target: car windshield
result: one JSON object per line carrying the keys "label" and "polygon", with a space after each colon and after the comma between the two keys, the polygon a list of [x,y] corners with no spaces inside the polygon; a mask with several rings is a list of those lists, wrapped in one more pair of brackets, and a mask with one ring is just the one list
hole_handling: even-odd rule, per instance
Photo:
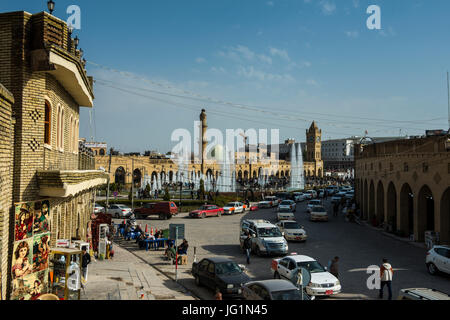
{"label": "car windshield", "polygon": [[292,222],[288,222],[290,223],[285,223],[284,226],[285,229],[301,229],[301,228],[298,223]]}
{"label": "car windshield", "polygon": [[313,207],[313,211],[316,212],[326,212],[324,208],[322,207]]}
{"label": "car windshield", "polygon": [[242,273],[242,271],[240,267],[234,262],[228,262],[224,263],[221,263],[216,265],[216,274],[220,275],[225,274],[231,274],[238,273]]}
{"label": "car windshield", "polygon": [[322,203],[320,201],[314,200],[309,203],[312,205],[316,205]]}
{"label": "car windshield", "polygon": [[290,208],[280,208],[279,211],[281,213],[290,213],[291,212]]}
{"label": "car windshield", "polygon": [[280,205],[290,205],[293,204],[289,201],[282,201]]}
{"label": "car windshield", "polygon": [[279,229],[275,227],[269,227],[265,228],[258,228],[258,235],[261,237],[282,237],[282,235]]}
{"label": "car windshield", "polygon": [[235,205],[235,203],[229,203],[225,206],[228,207],[234,207]]}
{"label": "car windshield", "polygon": [[119,208],[124,209],[128,209],[128,207],[124,205],[117,205]]}
{"label": "car windshield", "polygon": [[200,210],[209,210],[213,208],[210,206],[203,206],[198,209]]}
{"label": "car windshield", "polygon": [[298,267],[302,267],[306,269],[312,273],[320,273],[325,272],[325,270],[324,268],[319,262],[315,261],[309,261],[307,262],[298,262],[297,265]]}
{"label": "car windshield", "polygon": [[[301,290],[297,289],[291,289],[293,290],[277,291],[272,292],[272,300],[302,300]],[[309,300],[308,294],[304,294],[303,296],[303,300]]]}

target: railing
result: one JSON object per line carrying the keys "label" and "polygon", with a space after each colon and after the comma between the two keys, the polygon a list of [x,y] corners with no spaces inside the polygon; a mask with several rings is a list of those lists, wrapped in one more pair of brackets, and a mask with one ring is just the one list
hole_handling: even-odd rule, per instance
{"label": "railing", "polygon": [[75,170],[95,170],[95,158],[92,154],[85,152],[81,152],[81,151],[77,154],[67,152],[51,151],[53,150],[44,149],[44,153],[43,170],[53,171],[56,170],[62,171]]}

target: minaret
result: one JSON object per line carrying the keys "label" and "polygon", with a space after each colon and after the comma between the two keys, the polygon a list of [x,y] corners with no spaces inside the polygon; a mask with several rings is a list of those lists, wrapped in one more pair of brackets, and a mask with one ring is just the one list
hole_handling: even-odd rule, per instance
{"label": "minaret", "polygon": [[202,157],[201,166],[201,170],[202,174],[205,174],[205,167],[204,167],[206,156],[207,143],[207,138],[206,134],[208,126],[207,125],[207,119],[206,110],[202,108],[202,113],[200,114],[201,128],[202,145],[201,148]]}

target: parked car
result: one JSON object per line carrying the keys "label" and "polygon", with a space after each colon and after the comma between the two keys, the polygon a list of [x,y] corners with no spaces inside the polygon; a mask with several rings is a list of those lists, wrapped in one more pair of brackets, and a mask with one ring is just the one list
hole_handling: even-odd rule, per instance
{"label": "parked car", "polygon": [[427,252],[426,259],[426,265],[429,273],[434,275],[440,272],[450,274],[450,247],[444,246],[435,246]]}
{"label": "parked car", "polygon": [[126,218],[130,216],[132,212],[132,209],[124,205],[120,204],[111,204],[106,212],[110,215],[115,218]]}
{"label": "parked car", "polygon": [[259,209],[259,204],[255,204],[251,206],[250,209],[251,212],[256,211],[260,210]]}
{"label": "parked car", "polygon": [[277,217],[278,221],[287,220],[294,220],[295,218],[293,211],[290,208],[286,207],[281,207],[283,208],[278,208]]}
{"label": "parked car", "polygon": [[328,214],[324,207],[322,206],[314,206],[311,208],[310,215],[310,220],[313,221],[328,221]]}
{"label": "parked car", "polygon": [[264,199],[265,201],[269,201],[271,203],[271,207],[277,207],[279,205],[280,201],[277,197],[273,196],[266,196]]}
{"label": "parked car", "polygon": [[304,192],[308,195],[309,199],[316,199],[318,194],[317,193],[315,190],[307,190],[309,191]]}
{"label": "parked car", "polygon": [[450,295],[439,291],[434,289],[420,288],[413,288],[411,289],[401,289],[399,295],[398,300],[450,300]]}
{"label": "parked car", "polygon": [[329,195],[332,195],[338,192],[339,188],[338,190],[338,187],[332,186],[330,186],[326,188],[327,191]]}
{"label": "parked car", "polygon": [[194,262],[192,266],[192,274],[194,277],[197,286],[204,286],[215,291],[219,289],[224,298],[240,298],[242,294],[242,286],[250,280],[247,274],[245,274],[245,267],[237,264],[233,261],[227,258],[219,257],[215,257],[213,258],[205,258],[198,263]]}
{"label": "parked car", "polygon": [[304,227],[299,225],[296,221],[292,220],[288,220],[284,221],[281,221],[276,224],[279,229],[284,233],[284,236],[287,241],[306,241],[307,239],[307,235],[305,229],[304,231]]}
{"label": "parked car", "polygon": [[294,196],[294,201],[298,202],[302,202],[306,200],[307,197],[306,196],[304,193],[295,193],[293,194]]}
{"label": "parked car", "polygon": [[197,210],[191,211],[188,215],[192,218],[200,218],[204,219],[204,218],[213,216],[215,217],[219,217],[223,214],[224,210],[215,205],[204,205]]}
{"label": "parked car", "polygon": [[320,200],[312,200],[308,202],[306,210],[307,213],[310,213],[312,208],[315,206],[320,206],[322,205],[322,201]]}
{"label": "parked car", "polygon": [[288,209],[295,213],[296,209],[296,205],[295,201],[291,200],[285,200],[281,201],[278,207],[278,209]]}
{"label": "parked car", "polygon": [[262,300],[268,301],[271,300],[311,300],[311,297],[304,291],[303,296],[300,289],[290,282],[286,280],[276,279],[273,280],[255,281],[245,284],[242,289],[242,295],[245,300],[255,300],[253,301]]}
{"label": "parked car", "polygon": [[258,207],[262,209],[271,208],[272,208],[272,202],[270,201],[262,201],[258,203]]}
{"label": "parked car", "polygon": [[319,191],[318,189],[318,198],[324,198],[325,192],[325,190],[324,189],[320,189]]}
{"label": "parked car", "polygon": [[239,202],[231,202],[229,203],[223,207],[223,214],[227,214],[230,215],[240,213],[244,213],[245,208],[243,203]]}
{"label": "parked car", "polygon": [[105,213],[105,208],[102,206],[96,203],[95,202],[94,209],[94,213],[96,214],[101,213]]}
{"label": "parked car", "polygon": [[144,219],[150,216],[158,216],[162,220],[167,220],[171,218],[178,213],[178,208],[174,202],[159,202],[157,203],[146,203],[140,208],[135,209],[134,212],[137,219]]}
{"label": "parked car", "polygon": [[302,267],[308,270],[311,274],[311,281],[306,288],[307,294],[313,296],[331,296],[340,293],[342,288],[339,280],[335,276],[330,273],[317,261],[309,256],[299,255],[292,255],[279,259],[275,259],[272,261],[271,270],[275,279],[283,279],[294,282],[297,274],[298,274],[298,269]]}
{"label": "parked car", "polygon": [[242,219],[240,225],[240,248],[244,252],[243,245],[248,233],[252,234],[251,242],[252,246],[252,252],[259,256],[266,255],[286,255],[288,252],[288,244],[286,240],[283,236],[279,228],[268,221],[264,220],[252,220]]}

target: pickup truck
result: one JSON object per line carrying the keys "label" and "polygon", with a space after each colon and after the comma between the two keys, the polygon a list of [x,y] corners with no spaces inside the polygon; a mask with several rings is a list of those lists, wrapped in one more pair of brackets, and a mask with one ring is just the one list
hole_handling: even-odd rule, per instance
{"label": "pickup truck", "polygon": [[136,219],[145,219],[150,216],[158,216],[160,220],[167,220],[171,218],[178,213],[178,208],[174,202],[160,202],[158,203],[145,203],[143,207],[135,209],[134,212]]}

